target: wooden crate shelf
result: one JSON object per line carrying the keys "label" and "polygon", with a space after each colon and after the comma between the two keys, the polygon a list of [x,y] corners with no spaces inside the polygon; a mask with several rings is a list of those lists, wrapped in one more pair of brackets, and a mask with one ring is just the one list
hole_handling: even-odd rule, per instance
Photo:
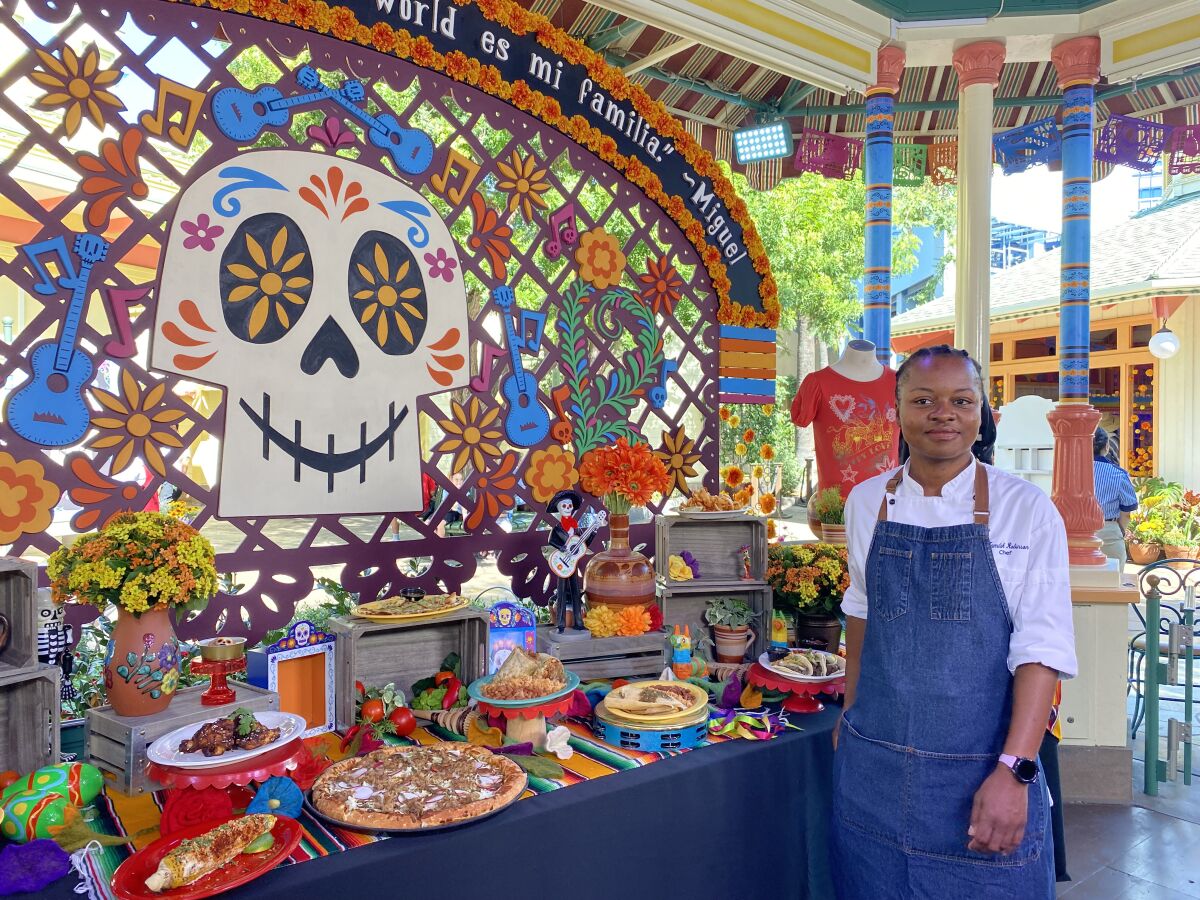
{"label": "wooden crate shelf", "polygon": [[[754,660],[769,647],[771,614],[773,606],[773,592],[769,585],[762,582],[730,581],[717,585],[697,587],[695,582],[659,582],[659,602],[662,608],[665,628],[669,634],[676,625],[687,626],[692,634],[694,647],[698,636],[712,637],[710,628],[703,618],[707,600],[719,597],[735,597],[748,603],[757,614],[749,625],[755,633],[755,640],[746,657]],[[704,653],[709,659],[714,658],[711,648]]]}
{"label": "wooden crate shelf", "polygon": [[0,771],[12,770],[23,774],[59,761],[60,744],[59,725],[59,693],[61,670],[57,666],[39,665],[31,670],[0,674]]}
{"label": "wooden crate shelf", "polygon": [[360,681],[367,686],[382,686],[391,682],[408,696],[412,684],[435,673],[446,656],[457,651],[461,660],[461,680],[466,684],[484,675],[487,671],[489,626],[487,610],[469,606],[463,609],[434,618],[407,622],[379,623],[353,617],[336,617],[330,620],[328,630],[337,636],[336,652],[336,704],[338,728],[347,728],[355,722],[355,682]]}
{"label": "wooden crate shelf", "polygon": [[278,694],[241,682],[230,682],[237,695],[235,702],[220,706],[203,706],[199,696],[209,688],[207,684],[180,689],[167,709],[147,716],[125,717],[118,715],[108,705],[88,710],[86,714],[86,735],[87,761],[102,771],[110,787],[128,795],[137,795],[162,788],[146,776],[147,749],[157,738],[180,727],[221,717],[241,706],[255,712],[278,710]]}
{"label": "wooden crate shelf", "polygon": [[640,636],[558,640],[557,628],[544,626],[538,629],[538,649],[561,660],[565,668],[574,673],[583,681],[602,678],[658,676],[669,663],[667,635],[661,631],[648,633]]}
{"label": "wooden crate shelf", "polygon": [[[688,551],[696,558],[700,569],[700,580],[724,583],[739,579],[741,572],[739,551],[742,546],[750,546],[751,574],[755,580],[761,582],[765,575],[766,565],[767,530],[766,519],[748,516],[726,519],[700,519],[683,516],[659,516],[655,523],[655,566],[658,577],[669,581],[669,556]],[[675,587],[689,582],[669,582]]]}
{"label": "wooden crate shelf", "polygon": [[8,622],[9,636],[7,644],[0,652],[0,676],[36,671],[38,666],[37,647],[38,626],[36,597],[38,570],[36,563],[15,557],[1,556],[0,561],[0,615]]}

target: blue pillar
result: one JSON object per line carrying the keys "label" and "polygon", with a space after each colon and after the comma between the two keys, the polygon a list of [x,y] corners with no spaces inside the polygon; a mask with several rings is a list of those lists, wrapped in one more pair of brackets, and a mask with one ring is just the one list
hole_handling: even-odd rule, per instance
{"label": "blue pillar", "polygon": [[1090,225],[1093,142],[1094,86],[1090,83],[1066,87],[1063,97],[1062,159],[1062,229],[1060,286],[1059,397],[1060,403],[1089,403],[1090,293]]}

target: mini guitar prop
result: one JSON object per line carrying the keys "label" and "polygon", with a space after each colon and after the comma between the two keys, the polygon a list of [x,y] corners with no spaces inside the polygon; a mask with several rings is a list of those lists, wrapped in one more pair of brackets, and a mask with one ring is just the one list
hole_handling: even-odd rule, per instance
{"label": "mini guitar prop", "polygon": [[567,578],[575,574],[579,562],[586,553],[590,552],[586,542],[596,531],[607,523],[607,512],[603,510],[590,515],[590,520],[582,532],[577,532],[575,536],[570,539],[565,547],[552,553],[549,558],[549,566],[559,578]]}
{"label": "mini guitar prop", "polygon": [[212,99],[213,116],[218,128],[230,139],[240,141],[254,140],[265,127],[281,127],[290,120],[292,109],[330,99],[368,128],[368,136],[372,144],[388,153],[397,167],[408,174],[419,175],[426,171],[432,163],[434,152],[433,142],[424,132],[402,127],[392,114],[373,115],[357,105],[366,97],[362,82],[348,80],[337,90],[325,86],[314,68],[304,64],[295,71],[297,82],[310,93],[285,98],[276,87],[268,85],[252,92],[230,87],[217,92]]}
{"label": "mini guitar prop", "polygon": [[502,384],[502,392],[509,404],[504,423],[506,438],[513,446],[530,447],[541,443],[548,434],[550,426],[549,412],[538,402],[538,387],[535,378],[523,369],[520,351],[525,342],[515,331],[511,314],[515,301],[512,289],[502,285],[492,291],[493,299],[501,311],[513,371]]}
{"label": "mini guitar prop", "polygon": [[35,292],[44,296],[55,293],[55,284],[40,257],[47,252],[55,253],[61,274],[57,285],[73,291],[58,339],[38,343],[30,354],[32,379],[9,398],[6,409],[6,418],[13,430],[24,439],[42,446],[59,447],[73,444],[83,437],[90,425],[90,414],[82,394],[94,372],[93,362],[85,352],[77,348],[79,325],[86,307],[93,264],[105,260],[109,244],[97,235],[81,234],[75,237],[74,250],[80,261],[78,272],[72,264],[62,237],[24,246],[23,250],[41,280],[34,287]]}

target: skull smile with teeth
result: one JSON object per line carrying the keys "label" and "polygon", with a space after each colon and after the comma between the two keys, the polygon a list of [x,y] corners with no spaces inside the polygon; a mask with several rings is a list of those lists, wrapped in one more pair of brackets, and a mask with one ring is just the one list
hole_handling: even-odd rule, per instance
{"label": "skull smile with teeth", "polygon": [[[151,362],[158,369],[226,388],[218,513],[223,517],[398,512],[422,508],[416,405],[421,396],[465,386],[468,321],[465,290],[461,277],[431,277],[421,260],[458,258],[448,228],[417,192],[381,171],[338,157],[289,149],[247,153],[203,173],[180,195],[161,270]],[[204,244],[183,228],[205,215],[221,229]]]}

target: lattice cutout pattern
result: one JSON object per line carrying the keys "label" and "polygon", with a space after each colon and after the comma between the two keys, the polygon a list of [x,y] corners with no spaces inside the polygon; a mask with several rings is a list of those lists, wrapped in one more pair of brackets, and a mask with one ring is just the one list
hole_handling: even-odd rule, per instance
{"label": "lattice cutout pattern", "polygon": [[[701,481],[717,488],[716,300],[695,251],[668,217],[618,174],[556,131],[483,93],[379,53],[249,18],[145,0],[81,5],[31,0],[6,25],[0,120],[12,147],[0,165],[0,186],[10,224],[0,243],[0,310],[14,317],[0,344],[0,390],[11,395],[29,378],[26,357],[37,342],[59,337],[69,297],[62,289],[43,296],[22,245],[88,231],[112,242],[105,259],[94,267],[78,344],[97,364],[87,395],[92,425],[80,440],[60,448],[39,447],[0,422],[0,452],[40,465],[39,485],[63,493],[47,527],[32,500],[0,524],[0,552],[44,558],[68,533],[96,528],[120,509],[143,509],[166,481],[194,500],[193,522],[218,548],[218,568],[242,586],[181,627],[183,637],[236,633],[254,639],[286,623],[313,585],[313,569],[341,565],[341,581],[366,600],[412,585],[431,591],[462,590],[473,582],[481,554],[491,554],[518,594],[542,601],[553,593],[553,581],[540,553],[551,519],[537,498],[563,475],[537,461],[583,450],[623,434],[658,446],[681,428],[695,442]],[[527,449],[499,440],[453,472],[457,452],[441,452],[455,407],[484,416],[501,407],[500,386],[510,371],[507,352],[496,361],[487,389],[461,389],[420,398],[422,470],[439,488],[433,511],[398,513],[397,542],[390,541],[392,514],[217,519],[217,464],[227,411],[221,390],[148,368],[159,263],[170,233],[177,197],[192,179],[252,147],[333,154],[390,172],[420,192],[451,229],[468,295],[471,374],[478,379],[485,347],[504,348],[501,318],[489,291],[504,282],[514,291],[517,310],[545,316],[540,350],[522,355],[559,436]],[[352,77],[363,83],[367,108],[427,132],[435,145],[433,164],[421,175],[400,174],[385,153],[368,140],[362,125],[330,101],[303,107],[241,147],[217,130],[210,101],[215,91],[232,86],[253,90],[272,82],[285,97],[301,93],[295,73],[306,62],[334,89]],[[98,128],[88,107],[42,109],[37,102],[52,92],[43,76],[53,68],[35,50],[82,60],[94,43],[99,69],[119,71],[120,80],[102,85],[118,102],[97,102]],[[598,228],[614,237],[628,259],[613,286],[591,290],[574,255],[588,233]],[[546,208],[508,204],[515,191],[501,187],[514,155],[534,165],[520,177],[543,182]],[[576,207],[575,243],[548,255],[549,216],[566,203]],[[80,152],[132,168],[106,195],[81,161]],[[570,375],[567,349],[582,360],[584,390],[554,393]],[[652,552],[650,525],[634,525],[631,542]],[[148,433],[132,422],[142,411],[156,423]],[[574,326],[582,342],[568,349],[561,339]],[[196,91],[203,95],[194,122],[186,115]],[[490,234],[481,232],[480,217],[493,213]],[[662,358],[679,366],[663,381]],[[458,190],[474,165],[479,169],[468,189]],[[156,99],[166,99],[166,117],[156,114]],[[462,164],[444,171],[452,150]],[[177,83],[163,94],[160,75]]]}

